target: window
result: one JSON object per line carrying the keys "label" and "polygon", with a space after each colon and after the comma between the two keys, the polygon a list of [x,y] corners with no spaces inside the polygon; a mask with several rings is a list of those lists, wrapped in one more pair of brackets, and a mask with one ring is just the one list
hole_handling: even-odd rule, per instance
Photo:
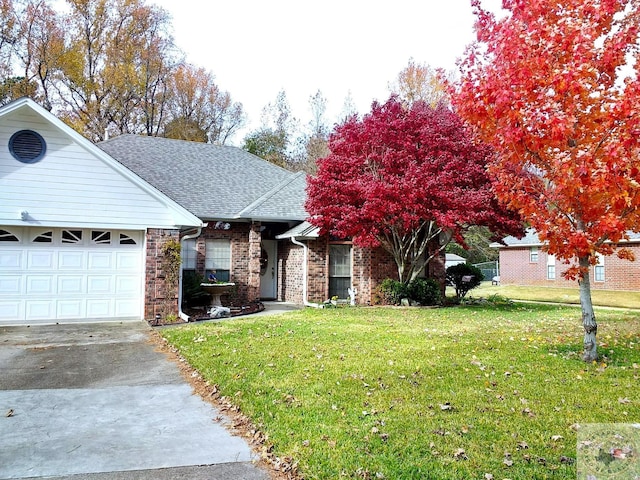
{"label": "window", "polygon": [[351,245],[330,245],[329,254],[329,297],[348,298],[348,290],[351,286]]}
{"label": "window", "polygon": [[538,261],[538,247],[531,247],[530,250],[530,263],[537,263]]}
{"label": "window", "polygon": [[68,243],[66,244],[80,243],[82,240],[82,230],[62,230],[62,244]]}
{"label": "window", "polygon": [[605,280],[605,271],[604,258],[601,254],[597,254],[597,263],[594,268],[594,280],[597,282],[604,282]]}
{"label": "window", "polygon": [[119,244],[122,245],[135,245],[137,244],[135,240],[131,237],[128,235],[120,233],[119,238]]}
{"label": "window", "polygon": [[91,234],[91,239],[92,243],[97,244],[104,244],[108,245],[111,244],[111,232],[107,231],[92,231]]}
{"label": "window", "polygon": [[19,240],[17,237],[8,231],[0,229],[0,242],[18,242]]}
{"label": "window", "polygon": [[53,240],[53,233],[52,231],[48,231],[40,234],[36,236],[33,240],[34,243],[51,243]]}
{"label": "window", "polygon": [[181,257],[183,270],[195,270],[197,265],[197,248],[196,239],[189,239],[182,242]]}
{"label": "window", "polygon": [[41,160],[44,156],[46,152],[46,144],[42,136],[35,132],[30,130],[22,130],[13,134],[9,141],[9,151],[14,158],[22,163],[29,164],[35,163]]}
{"label": "window", "polygon": [[209,274],[215,272],[215,276],[218,281],[230,281],[230,275],[231,253],[230,241],[225,239],[206,240],[205,265],[205,275],[208,279]]}
{"label": "window", "polygon": [[547,279],[550,280],[554,280],[556,279],[556,275],[555,256],[553,255],[549,255],[548,253],[547,258]]}

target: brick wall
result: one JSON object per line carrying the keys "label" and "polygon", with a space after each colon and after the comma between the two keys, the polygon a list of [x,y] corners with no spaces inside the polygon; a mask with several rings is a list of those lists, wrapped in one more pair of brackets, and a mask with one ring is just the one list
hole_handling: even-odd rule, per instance
{"label": "brick wall", "polygon": [[165,243],[171,239],[178,240],[179,234],[178,230],[169,230],[149,229],[146,233],[145,287],[145,299],[144,318],[148,321],[154,321],[157,314],[164,318],[170,315],[178,315],[178,294],[177,287],[170,290],[166,283],[163,268],[162,248]]}
{"label": "brick wall", "polygon": [[[561,273],[566,270],[567,266],[559,261],[555,260],[556,272],[555,280],[547,280],[547,254],[539,249],[537,262],[530,262],[530,247],[525,247],[500,248],[500,271],[501,283],[505,285],[525,285],[568,287],[576,287],[576,282],[565,280]],[[615,254],[604,258],[605,281],[595,281],[594,267],[590,269],[591,287],[595,289],[612,290],[640,290],[640,245],[631,244],[630,248],[638,260],[634,262],[619,259]]]}
{"label": "brick wall", "polygon": [[260,270],[260,223],[231,223],[228,230],[217,228],[215,222],[211,222],[202,232],[196,241],[197,249],[197,262],[196,270],[198,274],[205,276],[205,262],[206,240],[221,239],[229,240],[231,249],[230,282],[236,283],[236,291],[226,299],[224,303],[243,303],[259,300]]}
{"label": "brick wall", "polygon": [[[352,284],[357,290],[356,300],[358,304],[369,304],[374,302],[377,286],[385,278],[397,278],[397,270],[392,258],[387,252],[380,248],[374,249],[354,247],[352,259]],[[299,303],[303,303],[303,248],[288,240],[278,243],[278,300]],[[308,256],[308,278],[307,301],[320,303],[328,299],[329,285],[328,265],[329,243],[327,237],[303,242],[309,247]]]}

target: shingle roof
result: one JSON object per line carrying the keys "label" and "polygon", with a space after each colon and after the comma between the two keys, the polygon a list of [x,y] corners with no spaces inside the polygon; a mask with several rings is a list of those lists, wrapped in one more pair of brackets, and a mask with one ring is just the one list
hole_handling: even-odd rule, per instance
{"label": "shingle roof", "polygon": [[306,179],[304,175],[291,172],[259,158],[239,148],[155,137],[132,135],[123,135],[97,144],[101,149],[182,206],[203,220],[222,219],[304,220],[307,216],[304,210]]}

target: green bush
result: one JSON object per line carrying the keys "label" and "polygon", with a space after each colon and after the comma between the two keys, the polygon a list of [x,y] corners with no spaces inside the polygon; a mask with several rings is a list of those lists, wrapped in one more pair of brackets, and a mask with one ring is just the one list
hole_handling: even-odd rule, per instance
{"label": "green bush", "polygon": [[204,277],[193,271],[185,271],[183,274],[183,304],[187,307],[206,306],[210,304],[211,296],[204,291],[199,285],[205,281]]}
{"label": "green bush", "polygon": [[436,305],[441,303],[441,295],[440,286],[437,281],[431,278],[426,279],[424,278],[416,278],[409,284],[408,288],[409,298],[423,305]]}
{"label": "green bush", "polygon": [[432,305],[439,304],[441,300],[440,289],[438,282],[432,279],[417,278],[407,285],[399,281],[388,278],[382,281],[379,288],[381,298],[384,304],[399,305],[404,297],[423,305]]}
{"label": "green bush", "polygon": [[381,282],[379,288],[383,304],[395,305],[399,305],[402,298],[407,298],[409,297],[407,285],[399,281],[388,278]]}
{"label": "green bush", "polygon": [[484,276],[480,270],[472,265],[466,263],[451,266],[446,269],[446,276],[447,284],[452,286],[455,288],[456,296],[459,299],[463,298],[468,292],[479,285],[484,280]]}

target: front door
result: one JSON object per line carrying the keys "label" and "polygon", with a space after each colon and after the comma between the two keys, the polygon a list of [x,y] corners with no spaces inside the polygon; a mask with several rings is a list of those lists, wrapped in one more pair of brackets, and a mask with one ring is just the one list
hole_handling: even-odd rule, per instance
{"label": "front door", "polygon": [[273,240],[262,240],[261,248],[260,269],[260,297],[263,299],[277,299],[277,241]]}

